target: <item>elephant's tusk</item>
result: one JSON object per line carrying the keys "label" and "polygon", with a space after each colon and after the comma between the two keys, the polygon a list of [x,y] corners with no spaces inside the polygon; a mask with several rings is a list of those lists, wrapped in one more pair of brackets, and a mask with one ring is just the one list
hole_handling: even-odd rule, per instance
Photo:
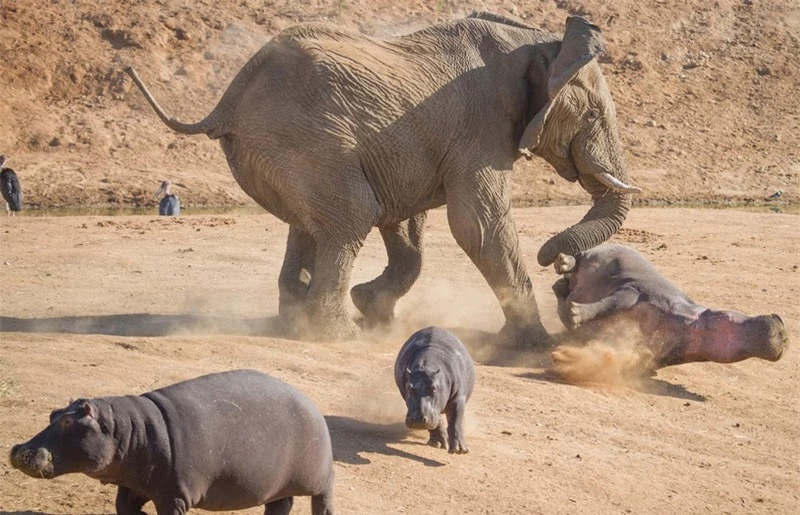
{"label": "elephant's tusk", "polygon": [[600,183],[609,188],[622,193],[639,193],[643,190],[637,187],[628,185],[606,172],[594,174],[594,176]]}

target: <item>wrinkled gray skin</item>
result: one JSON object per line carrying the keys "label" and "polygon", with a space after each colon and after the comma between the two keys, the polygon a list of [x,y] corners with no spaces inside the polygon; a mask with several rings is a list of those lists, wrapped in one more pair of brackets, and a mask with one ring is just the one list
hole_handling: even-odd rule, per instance
{"label": "wrinkled gray skin", "polygon": [[558,314],[567,328],[580,330],[584,337],[590,338],[602,331],[610,332],[625,327],[625,323],[633,323],[645,338],[645,344],[653,355],[652,369],[685,363],[708,361],[730,363],[753,357],[774,361],[780,359],[788,344],[788,338],[782,319],[776,314],[752,317],[734,311],[710,309],[697,304],[678,288],[660,274],[643,256],[632,248],[615,244],[604,244],[575,256],[559,255],[554,265],[556,272],[565,275],[552,286],[558,301]]}
{"label": "wrinkled gray skin", "polygon": [[171,128],[183,134],[205,134],[219,140],[233,174],[244,191],[269,212],[291,225],[279,284],[279,313],[296,336],[339,340],[355,336],[359,330],[348,315],[345,301],[353,263],[370,229],[378,226],[388,253],[388,266],[378,278],[352,288],[352,300],[370,324],[391,322],[396,301],[408,291],[420,274],[426,210],[447,204],[448,221],[454,237],[482,273],[501,303],[506,319],[503,336],[517,343],[547,344],[550,340],[540,321],[529,277],[521,260],[515,227],[510,212],[509,175],[520,154],[543,156],[566,180],[579,182],[595,203],[581,222],[550,239],[539,252],[539,263],[549,265],[561,251],[572,255],[605,241],[620,227],[630,207],[630,193],[638,190],[626,184],[627,173],[618,139],[612,98],[595,57],[605,50],[599,29],[580,17],[569,17],[563,39],[491,13],[478,13],[469,18],[440,24],[408,35],[380,40],[325,24],[307,24],[288,28],[273,38],[239,72],[214,110],[199,123],[186,124],[166,115],[131,67],[127,71],[160,117]]}
{"label": "wrinkled gray skin", "polygon": [[12,466],[33,477],[50,479],[68,473],[81,472],[104,483],[117,485],[116,511],[117,515],[140,515],[142,506],[149,501],[153,501],[158,515],[181,515],[193,507],[216,511],[242,509],[266,504],[266,515],[286,514],[290,512],[294,495],[312,495],[312,514],[333,515],[333,477],[331,444],[326,422],[317,408],[309,399],[288,384],[256,371],[238,370],[204,376],[137,396],[80,399],[50,415],[50,425],[28,442],[12,448],[10,457]]}
{"label": "wrinkled gray skin", "polygon": [[[406,427],[417,429],[427,429],[430,434],[429,445],[449,449],[449,453],[468,453],[464,435],[464,422],[465,408],[474,388],[475,380],[474,364],[467,350],[459,339],[449,331],[436,327],[429,327],[416,332],[405,342],[396,359],[394,371],[396,384],[407,405]],[[446,414],[447,420],[446,432],[441,416],[442,412]]]}

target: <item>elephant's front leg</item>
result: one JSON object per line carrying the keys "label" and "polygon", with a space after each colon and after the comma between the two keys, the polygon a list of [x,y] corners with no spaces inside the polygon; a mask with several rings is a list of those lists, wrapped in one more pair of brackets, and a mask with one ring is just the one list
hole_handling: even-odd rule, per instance
{"label": "elephant's front leg", "polygon": [[279,277],[279,315],[287,330],[291,332],[298,327],[304,327],[307,322],[307,298],[314,271],[315,257],[315,246],[314,241],[310,234],[290,225],[285,256]]}
{"label": "elephant's front leg", "polygon": [[506,175],[496,171],[485,171],[466,178],[462,176],[446,185],[449,225],[456,240],[479,269],[500,302],[507,322],[499,334],[502,341],[516,345],[543,348],[550,346],[553,342],[541,323],[531,281],[521,260],[518,237],[510,210],[510,201]]}
{"label": "elephant's front leg", "polygon": [[427,212],[421,212],[408,220],[392,226],[381,227],[380,231],[387,250],[388,264],[381,275],[371,281],[357,285],[350,290],[351,297],[355,305],[365,317],[367,327],[388,324],[394,319],[394,309],[398,300],[408,292],[419,276],[421,270],[423,249],[422,242]]}

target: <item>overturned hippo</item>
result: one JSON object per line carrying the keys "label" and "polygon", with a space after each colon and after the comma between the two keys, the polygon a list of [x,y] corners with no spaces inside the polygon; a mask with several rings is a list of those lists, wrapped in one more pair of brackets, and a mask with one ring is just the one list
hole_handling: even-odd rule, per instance
{"label": "overturned hippo", "polygon": [[310,400],[288,384],[257,371],[237,370],[203,376],[137,396],[106,397],[77,400],[51,413],[50,424],[30,441],[12,448],[10,457],[12,466],[33,477],[50,479],[68,473],[81,472],[104,483],[117,484],[116,511],[117,515],[139,515],[144,504],[152,500],[158,515],[182,515],[193,507],[215,511],[244,509],[264,504],[268,515],[289,514],[294,496],[312,496],[312,514],[333,515],[333,474],[330,436],[323,416]]}
{"label": "overturned hippo", "polygon": [[650,262],[634,249],[619,244],[604,244],[575,256],[559,255],[554,265],[556,272],[563,275],[552,287],[557,297],[559,317],[568,329],[577,330],[587,337],[625,327],[625,323],[632,324],[641,333],[644,344],[652,355],[648,366],[652,369],[685,363],[708,361],[731,363],[754,357],[775,361],[781,357],[788,344],[787,334],[782,319],[776,314],[751,317],[734,311],[710,309],[697,304],[676,286],[659,273]]}
{"label": "overturned hippo", "polygon": [[[464,435],[464,422],[465,408],[474,388],[475,380],[474,364],[467,350],[459,339],[449,331],[436,327],[428,327],[413,334],[402,347],[396,359],[394,371],[396,384],[407,406],[406,426],[415,429],[427,429],[430,433],[429,445],[449,449],[450,453],[468,453]],[[447,416],[446,434],[441,416],[442,412]]]}

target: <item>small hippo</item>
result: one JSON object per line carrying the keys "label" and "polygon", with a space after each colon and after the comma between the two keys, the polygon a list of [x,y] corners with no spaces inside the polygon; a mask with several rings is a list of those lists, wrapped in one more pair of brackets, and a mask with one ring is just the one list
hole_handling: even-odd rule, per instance
{"label": "small hippo", "polygon": [[698,305],[677,287],[665,278],[636,250],[619,244],[603,244],[573,257],[561,254],[554,264],[556,272],[565,275],[552,285],[558,301],[558,315],[567,328],[573,330],[580,327],[585,336],[593,336],[604,330],[621,327],[623,321],[633,322],[644,337],[646,346],[652,354],[651,369],[692,362],[711,361],[729,363],[755,357],[777,362],[789,343],[782,319],[776,314],[752,317],[733,311],[711,309]]}
{"label": "small hippo", "polygon": [[[430,433],[429,445],[446,449],[451,453],[467,454],[468,448],[465,441],[463,424],[466,404],[474,389],[475,379],[474,363],[461,341],[449,331],[436,327],[430,327],[417,331],[405,342],[396,359],[394,371],[396,384],[407,405],[406,426],[415,429],[427,429]],[[445,428],[440,414],[445,412],[447,419],[447,438],[445,438]]]}
{"label": "small hippo", "polygon": [[77,400],[51,413],[49,426],[28,442],[12,448],[10,457],[12,466],[33,477],[50,479],[68,473],[81,472],[104,483],[117,485],[116,510],[117,515],[140,515],[142,506],[149,501],[153,502],[158,515],[182,515],[193,507],[214,511],[238,510],[265,504],[267,515],[289,514],[295,496],[312,495],[312,514],[333,515],[333,486],[332,449],[326,422],[317,408],[308,398],[286,383],[257,371],[237,370],[202,376],[137,396],[104,397]]}

